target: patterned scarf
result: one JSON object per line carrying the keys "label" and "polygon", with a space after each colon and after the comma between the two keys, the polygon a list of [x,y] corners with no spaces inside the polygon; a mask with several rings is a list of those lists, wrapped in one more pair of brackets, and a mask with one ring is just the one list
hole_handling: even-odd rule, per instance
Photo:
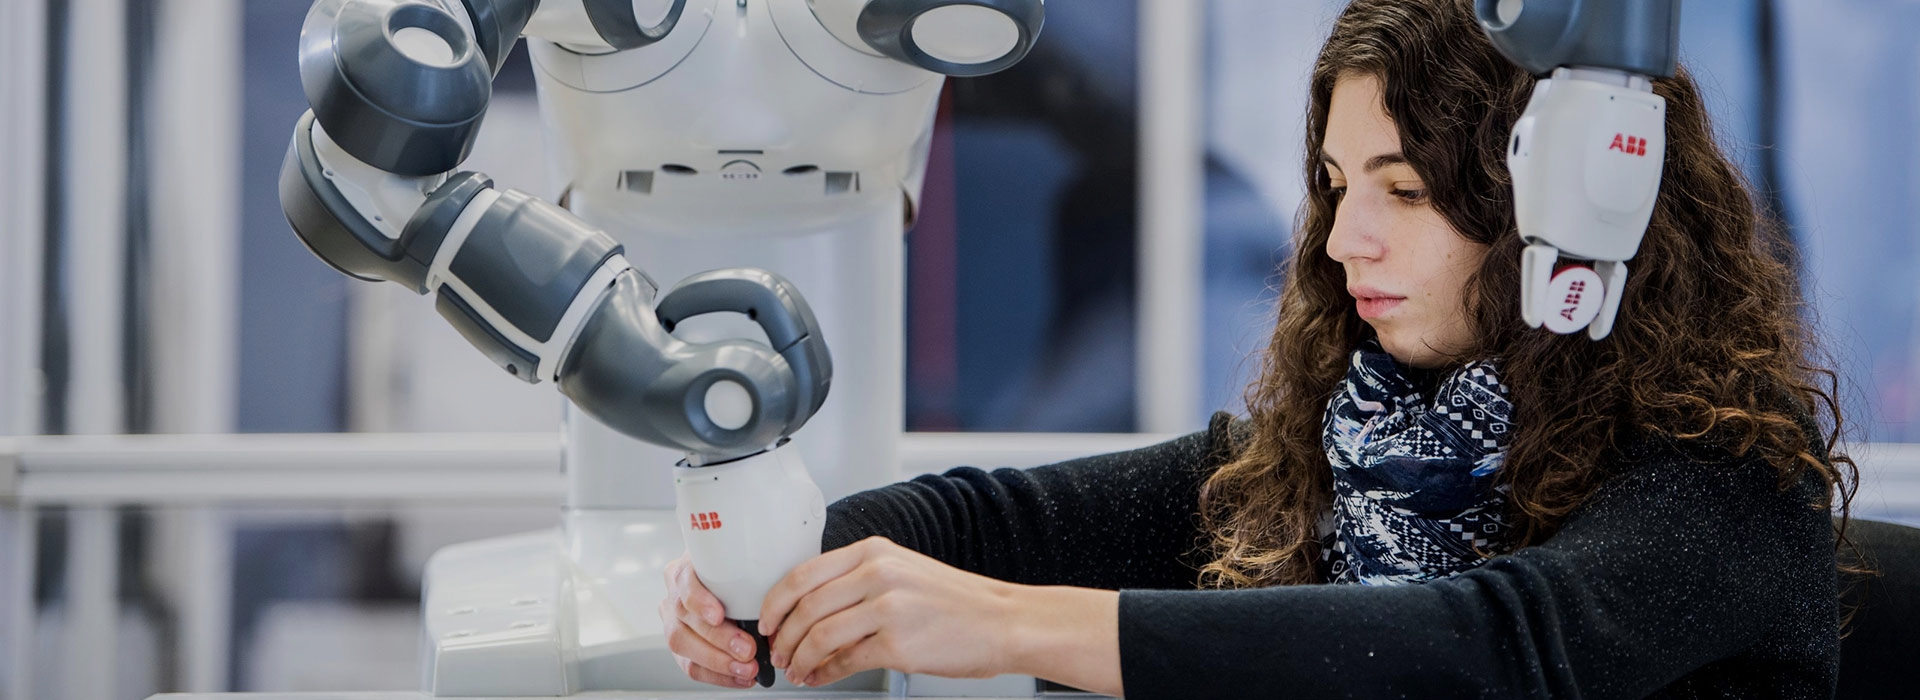
{"label": "patterned scarf", "polygon": [[1373,585],[1426,582],[1471,569],[1503,549],[1507,532],[1501,515],[1506,493],[1493,484],[1511,433],[1509,393],[1491,362],[1472,362],[1440,379],[1431,399],[1375,340],[1368,339],[1352,355],[1347,377],[1327,406],[1322,443],[1334,471],[1335,495],[1327,549],[1330,581]]}

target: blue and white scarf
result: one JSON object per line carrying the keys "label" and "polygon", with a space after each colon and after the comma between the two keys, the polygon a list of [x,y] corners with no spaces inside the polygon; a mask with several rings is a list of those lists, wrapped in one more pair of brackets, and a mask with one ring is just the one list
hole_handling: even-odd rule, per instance
{"label": "blue and white scarf", "polygon": [[1493,483],[1512,431],[1509,393],[1491,362],[1475,362],[1446,374],[1429,397],[1375,340],[1368,339],[1352,355],[1347,377],[1327,406],[1322,443],[1334,471],[1335,499],[1329,527],[1333,541],[1327,551],[1331,581],[1374,585],[1427,582],[1476,567],[1505,546],[1504,491]]}

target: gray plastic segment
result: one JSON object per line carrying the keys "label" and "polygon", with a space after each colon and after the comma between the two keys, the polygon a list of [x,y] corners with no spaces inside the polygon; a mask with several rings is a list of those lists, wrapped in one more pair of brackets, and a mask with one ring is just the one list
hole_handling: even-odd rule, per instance
{"label": "gray plastic segment", "polygon": [[700,273],[683,280],[661,298],[655,310],[661,321],[669,330],[684,320],[706,313],[731,312],[746,314],[764,330],[774,350],[782,355],[795,375],[795,386],[800,395],[795,408],[807,412],[798,419],[803,421],[823,404],[831,384],[832,370],[830,355],[814,314],[795,286],[775,273],[760,269],[736,268]]}
{"label": "gray plastic segment", "polygon": [[452,259],[448,269],[483,301],[516,327],[541,343],[547,342],[569,306],[596,270],[622,249],[612,238],[583,222],[565,210],[516,190],[506,190],[488,207]]}
{"label": "gray plastic segment", "polygon": [[405,268],[410,273],[407,278],[393,280],[412,287],[422,295],[428,291],[425,285],[426,274],[447,234],[461,214],[479,193],[492,187],[492,181],[483,175],[471,172],[462,172],[454,175],[433,192],[410,219],[403,230],[401,241],[405,256],[412,264]]}
{"label": "gray plastic segment", "polygon": [[305,246],[329,265],[350,276],[367,281],[391,281],[408,287],[420,294],[426,294],[425,276],[434,256],[455,219],[478,193],[493,186],[486,176],[469,172],[455,174],[435,190],[407,223],[398,239],[390,238],[361,217],[327,177],[314,152],[311,137],[313,117],[309,111],[298,121],[279,177],[279,192],[284,214]]}
{"label": "gray plastic segment", "polygon": [[406,237],[397,240],[389,238],[362,217],[326,177],[313,149],[311,138],[313,114],[309,111],[298,121],[280,173],[278,187],[283,213],[303,244],[323,261],[344,274],[367,281],[393,281],[408,285],[423,293],[417,280],[425,278],[426,266],[406,257]]}
{"label": "gray plastic segment", "polygon": [[1476,0],[1475,15],[1497,49],[1508,59],[1533,74],[1545,76],[1557,67],[1588,67],[1613,69],[1652,77],[1669,78],[1676,73],[1680,0],[1523,0],[1507,0],[1509,14],[1517,4],[1519,13],[1502,20],[1500,9],[1503,0]]}
{"label": "gray plastic segment", "polygon": [[511,49],[518,39],[539,4],[538,0],[461,0],[471,20],[477,44],[486,58],[492,74],[497,75]]}
{"label": "gray plastic segment", "polygon": [[539,381],[537,374],[538,358],[530,352],[513,344],[484,320],[469,302],[448,286],[442,285],[438,290],[436,309],[471,344],[508,373],[531,384]]}
{"label": "gray plastic segment", "polygon": [[[1041,0],[871,0],[862,10],[857,19],[856,29],[864,42],[883,55],[931,71],[954,77],[970,77],[990,74],[1009,68],[1023,59],[1039,36],[1044,23],[1044,8]],[[981,64],[959,64],[938,59],[921,50],[913,41],[913,26],[920,16],[934,9],[955,5],[971,5],[995,10],[1009,17],[1016,25],[1018,36],[1014,49],[1001,58]]]}
{"label": "gray plastic segment", "polygon": [[674,0],[663,19],[655,25],[643,27],[639,23],[632,0],[581,0],[589,21],[601,38],[614,48],[620,50],[639,48],[658,42],[671,32],[684,10],[685,0]]}
{"label": "gray plastic segment", "polygon": [[[783,358],[760,343],[739,339],[696,345],[674,339],[660,324],[645,285],[636,273],[620,274],[584,324],[558,374],[559,389],[579,407],[605,424],[639,440],[707,456],[714,462],[760,451],[801,426],[811,413],[801,413],[802,421],[791,421],[797,403],[792,374]],[[707,388],[724,379],[744,386],[754,406],[748,422],[733,431],[718,427],[707,418],[704,403]]]}
{"label": "gray plastic segment", "polygon": [[[299,61],[302,85],[317,120],[341,147],[356,158],[382,170],[407,175],[424,175],[448,172],[460,163],[470,150],[490,98],[491,70],[458,21],[441,7],[416,0],[318,0],[309,11],[301,32]],[[454,61],[448,66],[427,65],[406,56],[393,41],[393,32],[410,27],[424,29],[441,37],[452,50]]]}

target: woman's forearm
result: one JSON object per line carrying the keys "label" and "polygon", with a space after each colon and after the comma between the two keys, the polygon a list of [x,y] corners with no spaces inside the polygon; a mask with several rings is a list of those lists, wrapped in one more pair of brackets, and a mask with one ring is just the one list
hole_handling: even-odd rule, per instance
{"label": "woman's forearm", "polygon": [[1123,694],[1118,635],[1118,591],[1060,586],[1019,586],[1016,601],[1016,615],[1009,644],[1012,672],[1044,679],[1081,689],[1118,697]]}

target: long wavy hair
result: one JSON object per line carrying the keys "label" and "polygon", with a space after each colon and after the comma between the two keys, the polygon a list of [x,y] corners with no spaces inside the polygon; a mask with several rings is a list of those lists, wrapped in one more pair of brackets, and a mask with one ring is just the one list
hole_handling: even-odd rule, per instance
{"label": "long wavy hair", "polygon": [[1321,445],[1325,406],[1345,375],[1349,355],[1369,333],[1346,292],[1343,267],[1324,253],[1336,212],[1321,157],[1334,85],[1345,76],[1375,76],[1407,158],[1425,182],[1432,204],[1459,235],[1488,246],[1484,261],[1467,284],[1465,309],[1478,343],[1460,359],[1494,358],[1511,390],[1515,430],[1498,480],[1507,489],[1514,549],[1546,539],[1607,480],[1609,460],[1630,441],[1652,437],[1758,455],[1777,467],[1783,488],[1813,471],[1828,486],[1821,510],[1839,500],[1838,539],[1844,542],[1847,507],[1858,470],[1835,446],[1842,428],[1835,373],[1818,364],[1783,227],[1759,205],[1739,171],[1718,148],[1698,89],[1686,69],[1653,85],[1667,105],[1667,150],[1656,208],[1627,282],[1615,327],[1603,341],[1527,328],[1519,316],[1521,250],[1504,147],[1532,92],[1534,78],[1499,55],[1472,17],[1472,0],[1356,0],[1339,16],[1313,70],[1304,166],[1309,185],[1278,305],[1278,319],[1247,398],[1251,430],[1232,460],[1204,483],[1200,506],[1213,560],[1199,574],[1203,587],[1248,587],[1318,582],[1319,527],[1332,502],[1332,471]]}

